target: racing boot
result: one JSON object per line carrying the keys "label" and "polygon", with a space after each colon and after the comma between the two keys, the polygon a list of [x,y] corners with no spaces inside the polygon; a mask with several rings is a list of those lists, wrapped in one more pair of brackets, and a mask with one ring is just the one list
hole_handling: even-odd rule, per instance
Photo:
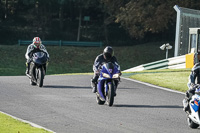
{"label": "racing boot", "polygon": [[25,74],[28,76],[30,76],[29,72],[30,68],[30,64],[28,63],[26,63],[26,70]]}
{"label": "racing boot", "polygon": [[195,92],[195,90],[193,89],[191,89],[187,91],[185,95],[185,99],[183,99],[183,110],[186,112],[190,111],[189,110],[189,102],[194,94]]}
{"label": "racing boot", "polygon": [[190,111],[189,110],[189,102],[187,98],[183,99],[183,110],[186,112]]}
{"label": "racing boot", "polygon": [[97,92],[97,83],[95,81],[94,82],[92,78],[91,81],[92,92],[95,93]]}
{"label": "racing boot", "polygon": [[95,93],[97,92],[97,81],[99,77],[99,76],[95,74],[93,78],[92,77],[91,82],[92,92]]}

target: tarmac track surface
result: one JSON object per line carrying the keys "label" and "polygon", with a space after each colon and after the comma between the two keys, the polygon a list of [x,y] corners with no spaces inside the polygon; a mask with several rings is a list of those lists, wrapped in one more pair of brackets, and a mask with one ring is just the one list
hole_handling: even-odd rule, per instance
{"label": "tarmac track surface", "polygon": [[192,130],[187,126],[186,115],[182,109],[182,100],[185,96],[182,94],[174,93],[147,86],[139,83],[122,79],[119,85],[113,106],[111,107],[104,105],[98,105],[96,102],[96,95],[91,92],[90,83],[91,75],[66,75],[62,76],[46,76],[44,82],[44,87],[40,88],[37,86],[33,86],[29,85],[29,79],[24,76],[0,76],[0,111],[4,112],[17,117],[37,124],[58,133],[103,133],[159,133],[163,132],[172,133],[182,133],[199,132],[199,129]]}

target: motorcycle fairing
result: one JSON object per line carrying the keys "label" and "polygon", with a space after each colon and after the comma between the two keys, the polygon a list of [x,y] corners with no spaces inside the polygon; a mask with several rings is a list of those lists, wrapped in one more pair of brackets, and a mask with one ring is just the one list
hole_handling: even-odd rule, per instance
{"label": "motorcycle fairing", "polygon": [[[106,63],[108,64],[104,64],[101,70],[100,76],[98,80],[98,91],[101,98],[101,100],[106,100],[106,98],[105,97],[108,91],[108,84],[111,84],[113,79],[112,78],[114,74],[119,73],[119,71],[116,66],[112,63]],[[103,76],[103,73],[107,74],[111,77],[109,78],[107,78]]]}
{"label": "motorcycle fairing", "polygon": [[103,93],[104,90],[102,89],[104,85],[105,80],[99,80],[98,83],[98,92],[100,96],[102,101],[105,101],[106,99]]}
{"label": "motorcycle fairing", "polygon": [[45,53],[41,52],[37,52],[33,54],[33,62],[36,64],[40,64],[38,65],[45,64],[47,62],[47,58]]}
{"label": "motorcycle fairing", "polygon": [[200,100],[200,96],[196,94],[194,95],[193,95],[191,100],[190,100],[189,104],[191,111],[190,115],[189,113],[188,116],[194,123],[200,124],[199,110]]}
{"label": "motorcycle fairing", "polygon": [[194,111],[196,112],[200,109],[199,108],[200,101],[196,99],[194,99],[194,103],[191,103],[191,105]]}

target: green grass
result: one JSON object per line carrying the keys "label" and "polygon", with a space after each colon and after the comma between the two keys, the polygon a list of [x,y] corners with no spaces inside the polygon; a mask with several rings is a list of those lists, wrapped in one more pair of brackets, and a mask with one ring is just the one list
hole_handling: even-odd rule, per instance
{"label": "green grass", "polygon": [[[47,70],[47,74],[52,74],[75,73],[85,73],[92,72],[92,66],[97,55],[103,52],[104,47],[100,48],[101,47],[72,47],[64,46],[60,47],[58,46],[46,46],[47,49],[50,55],[50,62]],[[156,42],[157,43],[152,43],[130,46],[113,47],[114,51],[122,70],[128,69],[136,66],[154,61],[160,60],[165,58],[165,51],[160,50],[159,47],[162,43]],[[6,45],[0,45],[0,54],[1,52],[0,61],[0,76],[6,76],[25,75],[25,62],[26,60],[24,55],[28,46]],[[169,56],[171,57],[174,50],[169,50]]]}
{"label": "green grass", "polygon": [[13,118],[2,113],[0,113],[0,132],[3,133],[50,133],[50,132],[43,129],[33,127],[30,125],[26,123],[24,123],[15,119],[13,119]]}
{"label": "green grass", "polygon": [[172,69],[174,70],[169,69],[166,69],[162,70],[151,70],[139,72],[129,73],[124,73],[125,77],[127,75],[129,77],[133,79],[134,79],[145,82],[159,86],[165,87],[168,88],[179,91],[184,92],[187,90],[188,90],[187,85],[188,79],[191,69]]}

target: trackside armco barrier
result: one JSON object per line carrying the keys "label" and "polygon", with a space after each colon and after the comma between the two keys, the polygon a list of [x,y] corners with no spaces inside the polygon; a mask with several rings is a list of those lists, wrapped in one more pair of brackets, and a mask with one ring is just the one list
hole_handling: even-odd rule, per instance
{"label": "trackside armco barrier", "polygon": [[[86,47],[84,46],[93,47],[102,47],[103,45],[103,43],[101,42],[91,42],[75,41],[64,41],[61,40],[57,41],[43,41],[41,42],[45,45],[52,46],[81,46]],[[18,40],[18,44],[19,46],[22,45],[27,45],[32,43],[32,41],[30,40]]]}
{"label": "trackside armco barrier", "polygon": [[146,70],[161,69],[177,69],[186,68],[186,55],[182,55],[184,56],[180,56],[166,59],[158,61],[157,61],[150,63],[145,64],[135,67],[122,71],[124,72],[130,72],[141,71]]}

